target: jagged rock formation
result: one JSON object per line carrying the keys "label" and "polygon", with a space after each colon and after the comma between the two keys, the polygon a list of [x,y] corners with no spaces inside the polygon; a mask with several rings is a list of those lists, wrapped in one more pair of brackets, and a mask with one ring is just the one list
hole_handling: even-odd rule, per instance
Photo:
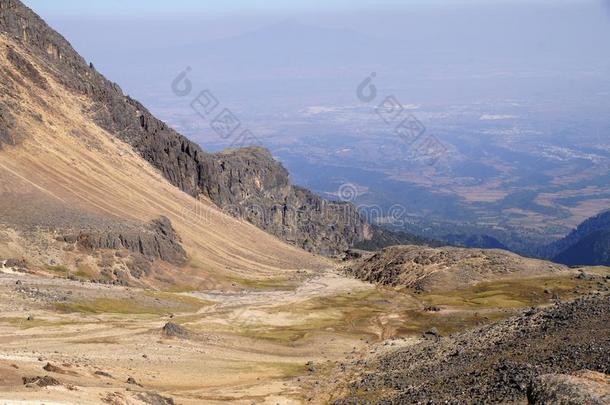
{"label": "jagged rock formation", "polygon": [[455,288],[463,287],[477,282],[521,275],[539,275],[566,271],[565,267],[537,260],[524,258],[512,253],[500,250],[472,249],[449,247],[437,248],[413,246],[393,246],[371,255],[365,256],[347,265],[344,270],[348,274],[364,281],[386,285],[397,286],[403,286],[421,291],[426,291],[445,286]]}
{"label": "jagged rock formation", "polygon": [[357,242],[367,238],[369,227],[350,203],[328,201],[303,188],[291,184],[287,170],[273,158],[268,150],[251,146],[250,148],[235,149],[208,156],[209,160],[208,170],[204,172],[200,187],[203,194],[232,214],[245,219],[259,227],[285,240],[309,251],[325,255],[334,255],[344,251]]}
{"label": "jagged rock formation", "polygon": [[[155,167],[173,184],[192,196],[205,196],[230,213],[240,216],[272,234],[309,251],[327,255],[334,255],[344,251],[350,246],[371,238],[369,227],[351,204],[327,201],[305,189],[291,185],[287,171],[265,149],[249,148],[214,154],[206,153],[198,146],[157,119],[140,103],[123,94],[119,86],[109,81],[78,55],[68,42],[34,13],[17,0],[3,0],[0,4],[0,30],[20,42],[46,66],[55,79],[76,95],[90,98],[91,105],[87,112],[98,125],[120,139],[130,144],[141,156]],[[11,49],[9,53],[13,67],[31,80],[42,92],[48,87],[43,77],[18,51]],[[20,136],[12,131],[10,110],[19,106],[0,105],[0,142],[15,144]],[[11,75],[10,69],[5,67],[1,73]]]}
{"label": "jagged rock formation", "polygon": [[170,338],[180,338],[185,339],[189,337],[190,333],[187,329],[177,324],[171,322],[167,322],[161,330],[161,334],[165,337]]}
{"label": "jagged rock formation", "polygon": [[[610,330],[607,326],[610,321],[610,297],[606,296],[578,300],[545,309],[529,310],[519,316],[498,323],[448,337],[430,340],[385,354],[364,366],[368,370],[349,386],[350,393],[345,399],[337,400],[335,404],[360,404],[365,403],[394,404],[417,403],[524,403],[536,382],[538,377],[547,374],[567,374],[586,369],[606,374],[610,373]],[[538,403],[565,403],[552,401]]]}
{"label": "jagged rock formation", "polygon": [[158,259],[177,265],[183,265],[187,259],[187,255],[180,243],[180,239],[173,228],[169,218],[162,217],[140,226],[132,226],[125,224],[119,227],[109,227],[104,230],[98,228],[87,230],[81,230],[77,233],[65,234],[57,238],[65,243],[75,243],[80,248],[87,250],[107,249],[114,250],[126,250],[138,254],[151,261]]}

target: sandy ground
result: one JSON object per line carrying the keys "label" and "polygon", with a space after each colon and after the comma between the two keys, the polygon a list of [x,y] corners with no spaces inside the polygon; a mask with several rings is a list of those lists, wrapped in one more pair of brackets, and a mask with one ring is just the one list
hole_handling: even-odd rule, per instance
{"label": "sandy ground", "polygon": [[[353,324],[345,324],[345,316],[364,295],[374,292],[375,287],[329,272],[303,276],[300,285],[264,291],[246,290],[236,293],[213,291],[198,293],[162,293],[151,302],[151,293],[145,290],[11,274],[0,274],[0,403],[127,403],[147,403],[137,398],[141,393],[152,392],[185,404],[218,403],[302,403],[308,395],[301,390],[300,377],[308,374],[308,364],[332,364],[365,347],[365,340],[379,333],[370,315],[363,310],[363,317],[351,313]],[[60,386],[30,388],[23,384],[22,377],[51,376],[62,382]],[[191,333],[188,338],[168,338],[161,333],[162,327],[170,321],[183,326]],[[60,368],[60,372],[49,372],[42,369],[47,363]],[[140,386],[126,383],[131,376]],[[341,301],[352,294],[353,300]],[[83,303],[89,303],[90,307],[78,307]]]}

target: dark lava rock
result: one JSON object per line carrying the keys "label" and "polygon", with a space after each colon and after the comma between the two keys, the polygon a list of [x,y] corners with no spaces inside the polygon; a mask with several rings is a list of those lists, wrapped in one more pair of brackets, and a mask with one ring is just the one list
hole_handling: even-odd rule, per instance
{"label": "dark lava rock", "polygon": [[50,363],[47,363],[43,368],[45,371],[54,373],[58,374],[71,375],[76,375],[78,374],[74,372],[69,370],[65,370],[60,367],[54,365]]}
{"label": "dark lava rock", "polygon": [[435,338],[437,339],[441,337],[441,336],[437,328],[434,327],[429,330],[423,333],[423,337],[428,339]]}
{"label": "dark lava rock", "polygon": [[590,281],[591,280],[595,277],[584,272],[579,272],[578,276],[576,278],[580,280]]}
{"label": "dark lava rock", "polygon": [[188,338],[190,334],[188,330],[181,326],[171,322],[167,322],[162,329],[163,336],[167,337]]}
{"label": "dark lava rock", "polygon": [[50,363],[47,363],[43,368],[45,371],[63,374],[65,373],[65,371],[59,367],[55,366]]}
{"label": "dark lava rock", "polygon": [[62,385],[59,381],[52,377],[48,376],[37,376],[35,377],[23,377],[22,380],[24,385],[36,385],[40,387],[57,386]]}
{"label": "dark lava rock", "polygon": [[109,378],[113,378],[113,376],[112,375],[108,373],[103,371],[98,370],[94,372],[95,375],[104,377]]}
{"label": "dark lava rock", "polygon": [[142,385],[136,381],[133,377],[128,377],[128,379],[126,381],[127,385],[128,384],[134,385],[142,387]]}
{"label": "dark lava rock", "polygon": [[148,261],[158,259],[177,265],[185,264],[187,255],[180,243],[180,239],[168,218],[163,216],[142,226],[126,226],[122,229],[109,228],[105,230],[93,229],[80,231],[76,236],[70,234],[63,236],[64,241],[75,239],[78,246],[86,250],[109,249],[120,251],[127,250]]}
{"label": "dark lava rock", "polygon": [[150,392],[146,392],[137,394],[137,398],[146,404],[151,405],[175,405],[175,401],[171,398],[162,396],[156,393]]}

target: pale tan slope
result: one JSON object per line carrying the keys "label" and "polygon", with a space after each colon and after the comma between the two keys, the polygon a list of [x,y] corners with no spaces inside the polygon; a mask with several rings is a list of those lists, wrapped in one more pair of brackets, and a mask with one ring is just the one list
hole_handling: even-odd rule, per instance
{"label": "pale tan slope", "polygon": [[[14,47],[32,63],[48,83],[48,90],[43,90],[17,72],[18,80],[3,77],[1,99],[6,102],[18,102],[19,110],[15,117],[17,128],[13,132],[25,135],[17,146],[4,146],[0,153],[0,190],[5,201],[16,201],[18,211],[27,213],[29,206],[33,215],[67,217],[73,212],[79,215],[147,221],[164,214],[171,220],[192,260],[184,271],[201,271],[212,274],[231,272],[231,277],[278,277],[287,269],[317,269],[330,266],[329,262],[286,244],[248,224],[228,217],[207,201],[198,201],[169,184],[159,173],[133,151],[130,146],[116,139],[89,120],[84,112],[89,107],[87,99],[76,96],[57,83],[24,50]],[[0,65],[11,66],[6,56],[6,44],[12,41],[0,35]]]}

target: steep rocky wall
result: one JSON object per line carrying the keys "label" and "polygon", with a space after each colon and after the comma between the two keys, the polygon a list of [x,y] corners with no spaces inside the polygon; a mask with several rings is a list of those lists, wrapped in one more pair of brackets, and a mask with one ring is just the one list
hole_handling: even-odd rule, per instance
{"label": "steep rocky wall", "polygon": [[114,250],[127,250],[141,255],[151,261],[159,259],[175,265],[183,265],[187,259],[187,255],[180,243],[180,239],[173,228],[169,218],[161,217],[142,226],[125,226],[120,229],[111,228],[103,229],[98,228],[82,230],[72,233],[68,233],[58,238],[62,241],[68,243],[75,243],[79,248],[87,250],[107,249]]}
{"label": "steep rocky wall", "polygon": [[272,157],[269,151],[262,148],[252,147],[226,151],[212,156],[210,170],[205,173],[208,178],[204,178],[202,192],[226,210],[285,240],[309,251],[325,255],[334,255],[344,251],[356,242],[365,239],[368,226],[351,204],[325,200],[306,189],[291,185],[288,173],[284,167]]}

